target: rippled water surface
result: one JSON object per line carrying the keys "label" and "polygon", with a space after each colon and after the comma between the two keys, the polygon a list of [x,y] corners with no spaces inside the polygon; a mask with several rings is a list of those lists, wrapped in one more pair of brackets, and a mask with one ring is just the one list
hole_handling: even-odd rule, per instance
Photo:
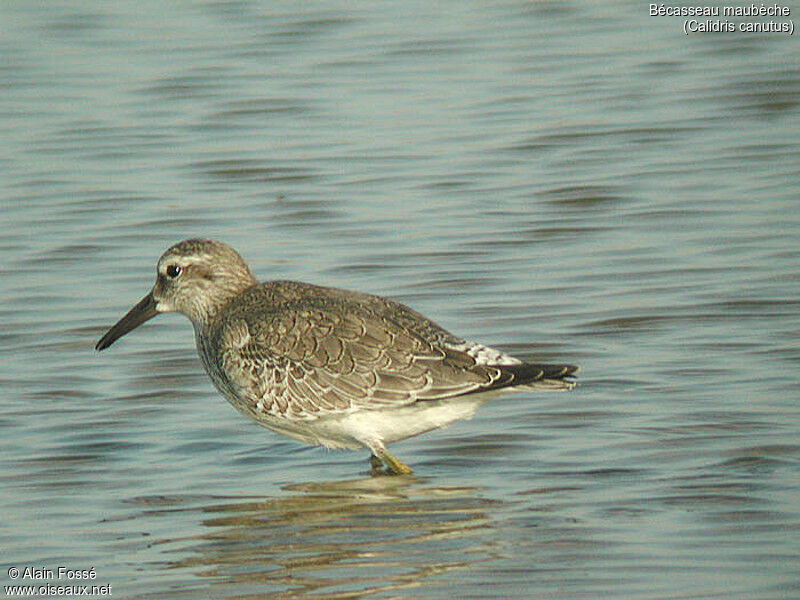
{"label": "rippled water surface", "polygon": [[[63,582],[9,578],[10,567],[94,569],[116,598],[769,598],[800,598],[800,384],[800,53],[794,36],[729,34],[685,37],[679,18],[649,17],[644,3],[439,3],[101,2],[3,3],[0,42],[0,232],[0,560],[2,585]],[[412,478],[370,477],[366,452],[340,453],[302,446],[245,421],[212,389],[196,357],[191,328],[183,316],[161,316],[99,355],[92,348],[101,333],[149,289],[159,253],[178,239],[197,235],[221,238],[240,250],[260,279],[291,278],[388,295],[413,306],[454,331],[521,356],[580,364],[580,386],[566,394],[516,393],[484,406],[473,419],[394,445],[392,451],[416,470]]]}

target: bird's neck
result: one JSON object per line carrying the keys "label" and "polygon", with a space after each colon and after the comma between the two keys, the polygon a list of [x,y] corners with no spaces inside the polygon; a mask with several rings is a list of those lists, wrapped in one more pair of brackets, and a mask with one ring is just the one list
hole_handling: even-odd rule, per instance
{"label": "bird's neck", "polygon": [[215,288],[213,297],[209,298],[201,305],[192,306],[186,315],[192,322],[196,331],[206,332],[216,318],[227,306],[232,301],[258,282],[253,278],[247,281],[241,280],[225,285],[219,285]]}

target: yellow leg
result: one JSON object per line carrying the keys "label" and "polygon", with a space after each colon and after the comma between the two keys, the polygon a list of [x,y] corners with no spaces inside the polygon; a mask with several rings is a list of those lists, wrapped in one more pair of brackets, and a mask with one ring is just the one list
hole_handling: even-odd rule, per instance
{"label": "yellow leg", "polygon": [[389,473],[396,475],[408,475],[412,473],[412,471],[409,467],[389,453],[385,448],[379,448],[374,455],[381,459],[385,464]]}

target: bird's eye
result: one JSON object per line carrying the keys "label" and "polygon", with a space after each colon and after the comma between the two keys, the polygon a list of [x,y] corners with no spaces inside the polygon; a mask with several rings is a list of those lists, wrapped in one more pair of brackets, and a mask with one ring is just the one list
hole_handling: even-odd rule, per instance
{"label": "bird's eye", "polygon": [[173,279],[177,278],[182,272],[182,267],[172,264],[167,266],[166,271],[167,276]]}

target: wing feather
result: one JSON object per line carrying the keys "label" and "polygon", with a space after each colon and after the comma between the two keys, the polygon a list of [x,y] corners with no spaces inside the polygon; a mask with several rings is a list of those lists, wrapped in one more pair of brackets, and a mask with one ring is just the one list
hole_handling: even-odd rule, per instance
{"label": "wing feather", "polygon": [[315,419],[334,412],[401,406],[424,400],[440,400],[473,392],[533,381],[548,375],[543,371],[536,378],[531,370],[521,370],[523,363],[510,366],[482,362],[476,345],[465,342],[404,305],[383,298],[292,282],[272,282],[254,287],[250,292],[253,296],[216,321],[220,324],[214,337],[220,349],[215,381],[235,403],[252,402],[255,406],[239,406],[244,411],[294,419]]}

